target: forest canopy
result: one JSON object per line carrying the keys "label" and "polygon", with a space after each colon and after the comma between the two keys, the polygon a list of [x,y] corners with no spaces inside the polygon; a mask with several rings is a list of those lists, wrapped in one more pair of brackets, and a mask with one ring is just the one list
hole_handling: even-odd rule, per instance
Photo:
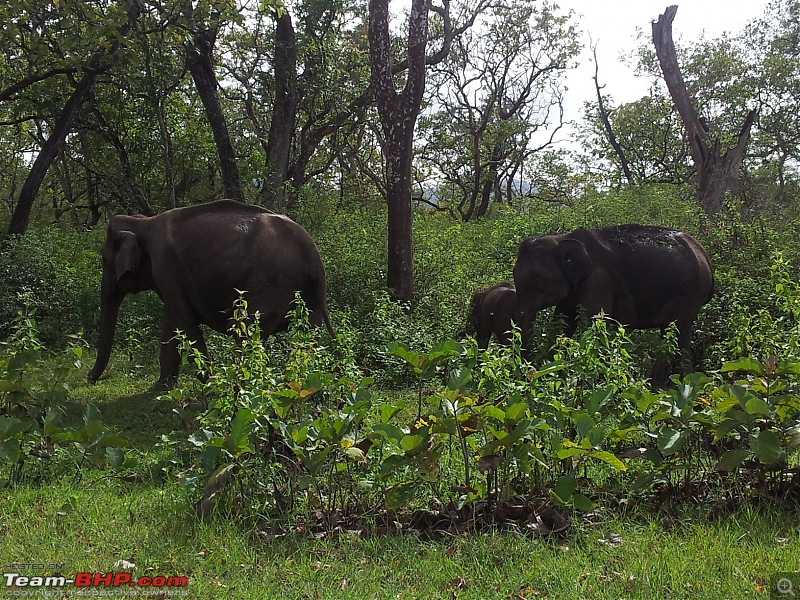
{"label": "forest canopy", "polygon": [[[387,191],[381,146],[386,140],[375,105],[369,53],[367,2],[354,1],[238,2],[150,2],[144,0],[47,3],[6,2],[0,59],[4,85],[0,92],[0,202],[8,219],[21,202],[29,202],[37,218],[85,226],[115,212],[152,214],[169,208],[227,196],[289,212],[319,194],[338,196],[340,203],[380,204]],[[577,136],[568,147],[558,142],[564,126],[565,77],[579,58],[582,26],[577,15],[554,4],[507,0],[497,3],[448,2],[430,5],[424,94],[413,140],[413,197],[464,221],[483,216],[497,203],[569,203],[585,189],[605,189],[622,184],[697,184],[698,167],[680,114],[667,89],[652,40],[643,35],[635,69],[652,83],[649,94],[630,103],[615,103],[613,85],[598,86],[598,102],[587,103]],[[680,38],[680,12],[675,20],[677,61],[702,132],[723,153],[734,146],[748,110],[755,116],[732,195],[757,212],[793,209],[800,130],[798,126],[797,2],[778,0],[768,3],[762,17],[720,38],[689,41]],[[404,52],[403,9],[392,7],[391,71],[403,86],[409,64]],[[31,190],[31,171],[43,166],[40,185]]]}

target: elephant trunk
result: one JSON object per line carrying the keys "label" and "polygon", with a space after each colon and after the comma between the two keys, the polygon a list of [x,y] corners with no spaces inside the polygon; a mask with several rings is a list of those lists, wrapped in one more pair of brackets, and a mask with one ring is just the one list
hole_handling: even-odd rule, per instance
{"label": "elephant trunk", "polygon": [[108,363],[110,357],[115,334],[118,312],[124,295],[117,291],[107,289],[113,286],[104,281],[102,289],[99,334],[96,361],[88,376],[89,381],[93,383],[97,381],[104,371]]}
{"label": "elephant trunk", "polygon": [[523,308],[518,305],[517,309],[515,312],[518,326],[521,333],[521,342],[523,348],[529,348],[533,332],[532,329],[535,312],[527,308]]}

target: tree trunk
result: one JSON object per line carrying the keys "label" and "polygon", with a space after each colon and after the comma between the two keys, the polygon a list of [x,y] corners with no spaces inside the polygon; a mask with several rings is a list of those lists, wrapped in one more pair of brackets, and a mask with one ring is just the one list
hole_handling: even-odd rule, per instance
{"label": "tree trunk", "polygon": [[289,176],[289,161],[296,120],[297,92],[296,93],[297,59],[295,35],[290,14],[284,11],[279,17],[276,12],[275,56],[274,61],[275,83],[275,97],[267,147],[267,184],[264,189],[264,205],[283,210],[287,203],[285,184]]}
{"label": "tree trunk", "polygon": [[142,9],[139,0],[127,0],[127,21],[117,29],[119,34],[111,45],[97,52],[88,62],[80,79],[57,119],[50,135],[43,145],[22,188],[6,236],[21,235],[26,231],[34,202],[48,169],[60,151],[82,105],[86,102],[99,75],[110,67],[105,61],[120,47],[120,42],[133,27]]}
{"label": "tree trunk", "polygon": [[244,202],[244,197],[234,151],[230,138],[229,132],[217,91],[217,81],[213,67],[212,56],[217,34],[216,27],[196,32],[187,53],[187,67],[192,77],[204,107],[207,119],[212,130],[219,159],[225,197]]}
{"label": "tree trunk", "polygon": [[395,89],[391,64],[391,48],[388,24],[388,0],[369,0],[369,39],[372,79],[378,111],[384,136],[383,148],[386,164],[388,220],[388,250],[387,285],[399,301],[411,301],[414,293],[411,189],[412,183],[411,175],[413,134],[425,86],[425,54],[428,36],[428,15],[431,5],[431,0],[413,0],[409,17],[407,51],[408,70],[404,89],[400,93]]}
{"label": "tree trunk", "polygon": [[739,172],[749,138],[750,130],[756,115],[755,109],[749,112],[738,135],[736,146],[723,153],[720,140],[710,140],[707,130],[698,117],[689,95],[679,67],[672,35],[672,24],[678,7],[674,5],[668,7],[656,22],[652,23],[653,41],[665,81],[676,108],[680,115],[690,144],[691,154],[698,177],[698,194],[700,203],[707,215],[714,215],[722,209],[725,193],[734,188],[738,182]]}
{"label": "tree trunk", "polygon": [[626,179],[631,184],[635,184],[635,181],[623,149],[615,135],[610,121],[610,117],[605,105],[600,86],[598,76],[599,67],[597,59],[596,46],[592,46],[595,65],[595,73],[593,77],[596,91],[598,107],[598,113],[604,128],[608,140],[619,160],[621,168]]}

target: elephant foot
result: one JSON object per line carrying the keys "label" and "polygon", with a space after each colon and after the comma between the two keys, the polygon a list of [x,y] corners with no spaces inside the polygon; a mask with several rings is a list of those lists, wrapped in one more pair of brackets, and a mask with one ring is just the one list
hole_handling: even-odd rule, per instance
{"label": "elephant foot", "polygon": [[155,382],[151,388],[151,392],[158,392],[160,393],[167,392],[173,389],[177,386],[177,377],[170,377],[162,378]]}

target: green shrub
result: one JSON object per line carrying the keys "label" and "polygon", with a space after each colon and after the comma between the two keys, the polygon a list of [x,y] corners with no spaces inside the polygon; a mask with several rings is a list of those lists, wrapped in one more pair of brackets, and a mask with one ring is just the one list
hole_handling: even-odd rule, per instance
{"label": "green shrub", "polygon": [[68,335],[81,331],[91,335],[94,330],[98,311],[98,299],[100,275],[97,235],[52,227],[30,228],[25,235],[12,241],[10,247],[0,251],[0,337],[9,336],[15,315],[23,308],[20,298],[26,298],[38,316],[39,334],[47,346],[61,347],[67,342]]}
{"label": "green shrub", "polygon": [[121,449],[126,443],[103,424],[99,410],[92,403],[86,407],[83,424],[65,429],[59,423],[64,403],[69,395],[68,377],[73,370],[82,368],[83,343],[80,339],[73,339],[65,351],[54,357],[47,357],[29,306],[13,320],[11,337],[0,343],[0,466],[8,466],[8,483],[12,485],[21,481],[25,464],[47,461],[54,457],[56,446],[73,446],[80,452],[75,460],[77,476],[86,461],[122,466],[125,458]]}

